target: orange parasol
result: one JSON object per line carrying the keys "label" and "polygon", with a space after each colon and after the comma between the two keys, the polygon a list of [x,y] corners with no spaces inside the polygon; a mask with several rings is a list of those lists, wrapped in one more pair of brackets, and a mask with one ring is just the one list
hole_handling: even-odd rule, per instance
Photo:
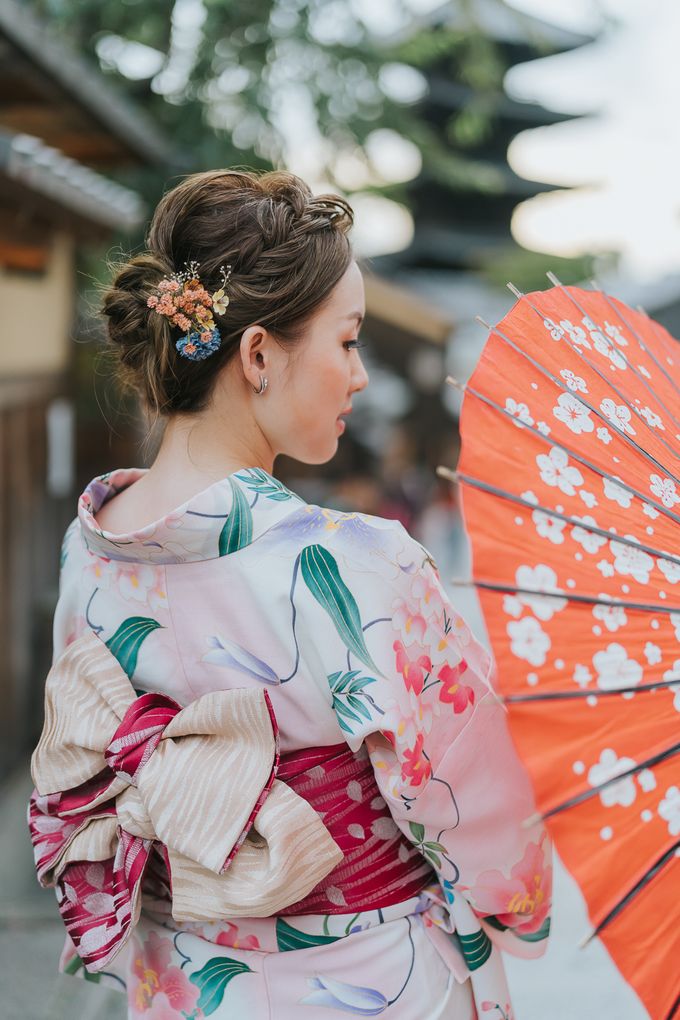
{"label": "orange parasol", "polygon": [[533,780],[538,805],[564,863],[582,887],[593,929],[654,1020],[680,1017],[680,349],[671,335],[651,318],[600,292],[563,286],[551,275],[555,288],[522,296],[491,333],[465,392],[461,417],[462,452],[456,472],[439,471],[461,483],[463,516],[472,547],[473,573],[498,669],[498,687],[508,706],[510,730]]}

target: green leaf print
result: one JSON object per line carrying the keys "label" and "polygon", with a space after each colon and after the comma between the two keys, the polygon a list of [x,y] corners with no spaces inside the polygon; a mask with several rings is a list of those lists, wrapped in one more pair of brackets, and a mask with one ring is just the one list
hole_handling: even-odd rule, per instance
{"label": "green leaf print", "polygon": [[549,936],[551,925],[551,920],[549,916],[545,918],[540,928],[536,932],[521,933],[498,920],[495,915],[485,916],[485,922],[494,928],[500,931],[511,930],[513,935],[520,940],[531,943],[541,941],[545,939]]}
{"label": "green leaf print", "polygon": [[276,933],[278,950],[282,952],[324,945],[337,941],[343,936],[321,935],[313,935],[299,930],[291,926],[281,917],[276,918]]}
{"label": "green leaf print", "polygon": [[344,643],[360,661],[376,672],[380,672],[371,658],[365,643],[359,611],[353,595],[340,576],[336,559],[320,544],[305,546],[301,553],[300,562],[302,577],[313,596],[329,615]]}
{"label": "green leaf print", "polygon": [[236,474],[236,478],[243,482],[250,491],[274,501],[284,501],[294,498],[299,498],[281,482],[260,468],[251,468],[249,474],[243,473]]}
{"label": "green leaf print", "polygon": [[218,544],[219,556],[223,556],[234,552],[252,543],[253,521],[251,510],[246,497],[241,488],[230,477],[229,482],[233,496],[231,510],[220,533]]}
{"label": "green leaf print", "polygon": [[440,854],[446,854],[446,847],[440,843],[432,841],[428,841],[423,843],[421,847],[425,855],[436,868],[441,868],[441,859]]}
{"label": "green leaf print", "polygon": [[217,1010],[222,1002],[227,984],[238,974],[249,972],[253,972],[249,966],[242,962],[226,957],[211,958],[200,970],[191,973],[189,980],[197,986],[201,993],[196,1006],[202,1011],[204,1016],[209,1016]]}
{"label": "green leaf print", "polygon": [[473,934],[464,935],[460,933],[456,933],[461,946],[464,958],[470,971],[478,969],[486,962],[491,954],[492,948],[492,944],[487,934],[481,928]]}
{"label": "green leaf print", "polygon": [[411,837],[414,842],[418,844],[422,844],[424,839],[425,833],[424,824],[409,822],[409,826],[411,833]]}
{"label": "green leaf print", "polygon": [[373,677],[359,677],[359,669],[344,673],[340,671],[327,676],[331,692],[333,696],[332,705],[337,717],[341,729],[349,733],[354,733],[351,722],[361,722],[362,717],[368,721],[371,717],[370,711],[362,697],[365,687],[369,684],[377,682]]}
{"label": "green leaf print", "polygon": [[98,973],[92,973],[86,970],[82,959],[77,955],[75,955],[64,968],[64,973],[70,975],[76,975],[82,968],[82,977],[87,981],[94,983],[100,983],[102,974]]}
{"label": "green leaf print", "polygon": [[135,616],[127,618],[121,623],[112,637],[104,643],[119,662],[129,679],[132,679],[136,666],[140,646],[146,637],[154,630],[163,627],[158,621],[152,618]]}

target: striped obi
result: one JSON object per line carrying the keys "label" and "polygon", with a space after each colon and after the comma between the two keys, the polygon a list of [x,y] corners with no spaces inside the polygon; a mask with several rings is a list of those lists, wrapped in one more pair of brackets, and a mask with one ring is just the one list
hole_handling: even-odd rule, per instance
{"label": "striped obi", "polygon": [[103,970],[123,948],[139,919],[145,886],[166,891],[175,923],[217,921],[226,917],[265,917],[280,914],[338,913],[388,906],[415,895],[433,879],[429,865],[395,825],[377,787],[367,753],[354,753],[344,744],[279,755],[277,724],[268,694],[264,689],[235,689],[207,693],[184,708],[166,695],[151,693],[137,697],[120,663],[93,632],[71,643],[53,665],[46,682],[44,728],[31,762],[35,788],[29,804],[29,824],[39,882],[56,888],[59,911],[77,951],[89,972]]}

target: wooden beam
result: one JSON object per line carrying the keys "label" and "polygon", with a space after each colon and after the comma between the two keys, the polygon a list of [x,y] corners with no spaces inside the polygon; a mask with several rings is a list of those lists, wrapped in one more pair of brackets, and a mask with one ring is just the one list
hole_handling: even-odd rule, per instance
{"label": "wooden beam", "polygon": [[19,271],[41,273],[46,270],[50,255],[50,245],[45,243],[39,244],[22,243],[18,240],[13,242],[0,237],[0,266],[6,269]]}
{"label": "wooden beam", "polygon": [[454,329],[453,321],[435,308],[419,295],[380,276],[364,273],[367,315],[396,328],[401,332],[440,346],[444,344]]}

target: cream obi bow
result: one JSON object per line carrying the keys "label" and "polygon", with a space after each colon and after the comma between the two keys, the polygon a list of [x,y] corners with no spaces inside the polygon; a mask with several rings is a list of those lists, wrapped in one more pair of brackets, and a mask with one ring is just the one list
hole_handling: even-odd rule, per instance
{"label": "cream obi bow", "polygon": [[149,856],[156,848],[165,861],[172,888],[172,916],[178,921],[201,921],[233,916],[269,916],[305,897],[344,857],[312,806],[275,777],[279,760],[276,722],[268,694],[262,689],[236,689],[210,692],[183,708],[163,694],[145,694],[138,698],[117,659],[91,631],[70,644],[50,670],[46,683],[44,728],[31,762],[35,790],[28,810],[39,882],[56,886],[61,914],[86,968],[99,971],[122,949],[140,915],[142,881]]}

